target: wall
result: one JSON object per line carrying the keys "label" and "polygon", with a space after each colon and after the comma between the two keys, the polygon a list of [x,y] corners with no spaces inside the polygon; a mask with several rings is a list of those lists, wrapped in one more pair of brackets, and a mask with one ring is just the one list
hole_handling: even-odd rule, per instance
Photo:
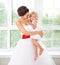
{"label": "wall", "polygon": [[[3,57],[5,58],[1,57],[0,60],[0,65],[7,65],[10,59],[10,57]],[[56,65],[60,65],[60,56],[59,58],[55,57],[53,58],[56,64]]]}

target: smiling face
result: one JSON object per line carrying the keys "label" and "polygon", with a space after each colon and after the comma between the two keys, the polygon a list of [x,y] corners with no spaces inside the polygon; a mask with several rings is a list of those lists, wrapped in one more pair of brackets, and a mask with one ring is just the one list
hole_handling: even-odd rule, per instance
{"label": "smiling face", "polygon": [[38,17],[36,12],[32,12],[31,15],[31,19],[32,21],[36,21],[37,22],[38,21]]}

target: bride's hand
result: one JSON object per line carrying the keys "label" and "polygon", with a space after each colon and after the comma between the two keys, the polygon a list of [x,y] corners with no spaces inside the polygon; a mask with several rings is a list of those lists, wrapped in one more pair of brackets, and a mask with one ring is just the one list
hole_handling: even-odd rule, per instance
{"label": "bride's hand", "polygon": [[42,37],[43,37],[43,31],[41,29],[39,32],[38,30],[38,34]]}

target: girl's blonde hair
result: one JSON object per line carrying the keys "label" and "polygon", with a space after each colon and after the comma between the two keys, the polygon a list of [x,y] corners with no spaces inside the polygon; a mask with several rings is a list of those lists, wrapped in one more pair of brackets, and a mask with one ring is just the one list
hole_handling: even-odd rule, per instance
{"label": "girl's blonde hair", "polygon": [[34,15],[36,19],[37,20],[38,20],[38,16],[37,12],[33,12],[35,11],[31,12],[31,16]]}

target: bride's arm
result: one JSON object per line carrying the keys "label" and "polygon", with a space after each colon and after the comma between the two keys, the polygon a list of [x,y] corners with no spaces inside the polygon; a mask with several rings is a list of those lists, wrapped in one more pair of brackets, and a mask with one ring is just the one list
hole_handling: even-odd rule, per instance
{"label": "bride's arm", "polygon": [[31,35],[40,34],[42,32],[36,31],[32,32],[25,30],[25,29],[22,24],[18,21],[17,20],[16,24],[19,29],[23,34],[27,35]]}

